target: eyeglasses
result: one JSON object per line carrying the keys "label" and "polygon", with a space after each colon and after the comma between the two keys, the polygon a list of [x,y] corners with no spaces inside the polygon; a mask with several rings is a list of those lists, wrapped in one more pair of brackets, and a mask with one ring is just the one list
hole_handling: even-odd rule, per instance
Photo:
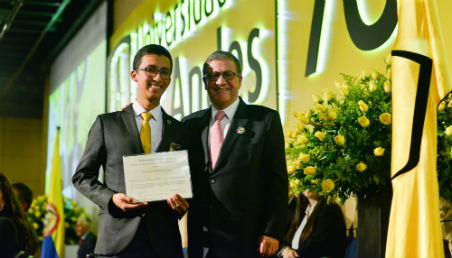
{"label": "eyeglasses", "polygon": [[154,77],[159,73],[161,78],[166,80],[170,78],[170,70],[166,69],[168,68],[157,69],[157,67],[153,66],[148,66],[150,67],[140,68],[137,70],[144,71],[147,77]]}
{"label": "eyeglasses", "polygon": [[230,81],[234,79],[234,76],[240,77],[241,75],[237,73],[230,71],[226,71],[222,73],[218,73],[209,74],[205,75],[204,78],[205,79],[210,82],[212,82],[217,81],[220,76],[221,76],[228,81]]}

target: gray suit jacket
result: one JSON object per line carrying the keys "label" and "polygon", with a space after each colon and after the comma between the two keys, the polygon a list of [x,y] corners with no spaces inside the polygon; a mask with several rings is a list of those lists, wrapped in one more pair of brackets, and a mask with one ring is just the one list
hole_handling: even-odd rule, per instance
{"label": "gray suit jacket", "polygon": [[[123,165],[123,156],[144,153],[135,119],[135,114],[131,105],[121,111],[107,114],[99,115],[91,128],[84,153],[72,179],[75,188],[88,198],[99,206],[99,215],[98,238],[95,253],[105,255],[114,255],[120,253],[129,245],[137,230],[140,221],[144,218],[150,241],[151,248],[162,257],[182,257],[181,240],[177,224],[178,216],[173,213],[165,201],[152,203],[144,209],[134,212],[123,212],[112,203],[112,195],[116,193],[125,193],[125,187]],[[170,147],[183,149],[186,145],[185,131],[181,123],[168,115],[162,109],[163,129],[162,139],[157,151],[169,151]],[[102,165],[104,173],[104,182],[98,181],[99,169]]]}

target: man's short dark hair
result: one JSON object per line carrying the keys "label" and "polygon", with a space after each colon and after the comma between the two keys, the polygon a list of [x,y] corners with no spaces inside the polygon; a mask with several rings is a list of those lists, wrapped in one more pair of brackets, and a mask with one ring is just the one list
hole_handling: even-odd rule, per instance
{"label": "man's short dark hair", "polygon": [[213,60],[227,59],[233,61],[235,65],[236,69],[236,74],[237,72],[240,76],[242,72],[242,68],[241,65],[239,61],[234,55],[229,52],[219,50],[214,52],[205,60],[203,67],[203,76],[205,77],[207,74],[209,70],[209,65],[208,63]]}
{"label": "man's short dark hair", "polygon": [[27,209],[30,207],[33,200],[33,193],[31,189],[25,184],[21,182],[16,183],[12,184],[12,187],[18,191],[18,199],[21,203],[25,203],[28,205]]}
{"label": "man's short dark hair", "polygon": [[150,44],[141,48],[135,55],[133,62],[133,70],[137,70],[141,62],[141,60],[144,55],[153,54],[166,56],[169,59],[170,63],[170,72],[172,71],[173,63],[172,58],[168,50],[162,46],[160,45],[154,44]]}

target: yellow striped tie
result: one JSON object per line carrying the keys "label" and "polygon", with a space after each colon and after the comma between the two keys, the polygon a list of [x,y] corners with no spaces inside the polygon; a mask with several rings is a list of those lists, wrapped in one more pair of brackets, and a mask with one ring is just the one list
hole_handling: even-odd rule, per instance
{"label": "yellow striped tie", "polygon": [[153,117],[151,113],[143,112],[141,115],[142,119],[143,117],[143,122],[141,128],[140,134],[140,138],[142,143],[143,149],[145,153],[150,153],[151,151],[151,129],[149,124],[149,120]]}

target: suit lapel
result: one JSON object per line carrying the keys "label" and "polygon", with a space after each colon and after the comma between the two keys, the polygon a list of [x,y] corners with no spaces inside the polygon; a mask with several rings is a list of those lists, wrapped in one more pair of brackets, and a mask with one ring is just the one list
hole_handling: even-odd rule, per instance
{"label": "suit lapel", "polygon": [[126,108],[122,113],[121,111],[121,116],[122,118],[128,133],[131,138],[132,142],[135,146],[137,151],[137,153],[143,153],[144,151],[141,142],[135,118],[135,113],[133,110],[133,108],[131,104],[130,106]]}
{"label": "suit lapel", "polygon": [[227,156],[231,155],[233,149],[236,144],[237,140],[241,137],[243,137],[241,132],[238,131],[245,130],[245,127],[248,121],[246,114],[246,104],[240,98],[240,103],[229,127],[227,135],[222,145],[218,160],[217,161],[214,170],[225,160],[227,160]]}
{"label": "suit lapel", "polygon": [[174,134],[173,129],[172,122],[169,116],[162,108],[162,136],[161,141],[157,149],[157,152],[168,151],[169,151],[170,147],[171,141],[174,137],[172,137]]}
{"label": "suit lapel", "polygon": [[210,161],[210,153],[208,143],[209,131],[211,114],[212,114],[211,108],[208,108],[205,114],[202,119],[201,124],[202,125],[206,125],[202,128],[201,135],[201,139],[204,152],[205,161],[204,161],[206,165],[209,169],[209,171],[211,170]]}

